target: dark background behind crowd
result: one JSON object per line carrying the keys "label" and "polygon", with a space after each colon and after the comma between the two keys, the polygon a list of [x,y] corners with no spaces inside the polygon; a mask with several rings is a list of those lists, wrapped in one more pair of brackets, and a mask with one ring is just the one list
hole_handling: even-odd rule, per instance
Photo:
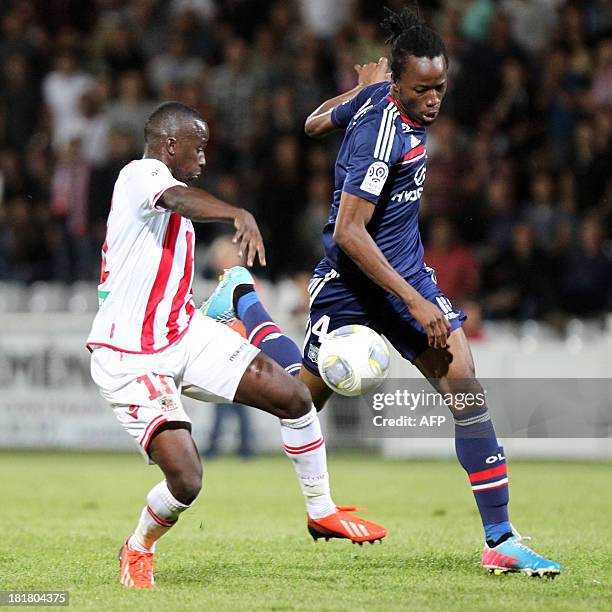
{"label": "dark background behind crowd", "polygon": [[[341,135],[319,142],[304,137],[303,120],[321,101],[355,86],[354,62],[376,61],[385,53],[380,26],[383,3],[361,0],[129,0],[0,1],[0,281],[96,281],[114,179],[126,161],[142,156],[144,120],[161,100],[178,99],[200,110],[209,123],[211,135],[202,187],[255,213],[266,239],[269,266],[258,274],[274,281],[286,277],[305,278],[322,254],[320,235],[331,204],[334,159]],[[422,16],[443,35],[450,56],[449,87],[441,118],[428,132],[429,167],[421,214],[427,264],[437,269],[439,284],[452,300],[478,317],[516,320],[604,314],[612,307],[612,19],[607,1],[518,0],[421,1]],[[226,227],[198,225],[199,245],[207,245]]]}

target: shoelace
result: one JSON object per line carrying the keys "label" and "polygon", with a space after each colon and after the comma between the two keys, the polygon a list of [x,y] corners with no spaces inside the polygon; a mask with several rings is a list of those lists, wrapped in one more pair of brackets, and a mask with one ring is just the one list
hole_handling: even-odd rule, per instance
{"label": "shoelace", "polygon": [[522,536],[511,523],[511,526],[512,534],[520,540],[518,541],[530,541],[532,538],[529,536]]}

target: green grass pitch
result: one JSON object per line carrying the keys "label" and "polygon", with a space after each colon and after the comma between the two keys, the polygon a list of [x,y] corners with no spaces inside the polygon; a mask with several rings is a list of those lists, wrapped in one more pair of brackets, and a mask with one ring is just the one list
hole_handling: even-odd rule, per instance
{"label": "green grass pitch", "polygon": [[133,527],[149,487],[159,480],[158,469],[145,466],[138,455],[0,453],[2,516],[0,544],[0,589],[70,590],[70,610],[383,610],[612,610],[612,464],[541,462],[510,462],[512,520],[520,530],[533,536],[532,547],[562,563],[565,571],[555,580],[531,578],[521,575],[491,576],[479,567],[481,528],[465,474],[454,461],[386,461],[373,456],[330,455],[334,497],[338,504],[356,504],[368,510],[363,516],[382,522],[390,532],[383,544],[357,546],[341,540],[314,543],[306,533],[304,508],[291,465],[281,456],[245,462],[225,458],[205,465],[205,489],[196,504],[158,546],[155,591],[128,591],[118,585],[118,549]]}

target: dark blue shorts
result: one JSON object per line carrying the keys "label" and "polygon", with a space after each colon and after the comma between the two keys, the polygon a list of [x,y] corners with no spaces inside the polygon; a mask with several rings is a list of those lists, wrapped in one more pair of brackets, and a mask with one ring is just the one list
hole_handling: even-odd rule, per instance
{"label": "dark blue shorts", "polygon": [[[320,345],[319,336],[349,324],[359,324],[367,326],[383,335],[405,359],[411,361],[428,348],[427,335],[421,325],[413,318],[404,302],[398,298],[386,292],[369,280],[345,280],[328,265],[323,262],[317,267],[309,284],[310,312],[303,349],[303,365],[312,373],[318,376],[317,358]],[[453,308],[452,304],[437,286],[434,270],[425,266],[420,270],[406,278],[407,282],[424,297],[439,307],[445,315],[453,331],[461,326],[467,316],[460,310]]]}

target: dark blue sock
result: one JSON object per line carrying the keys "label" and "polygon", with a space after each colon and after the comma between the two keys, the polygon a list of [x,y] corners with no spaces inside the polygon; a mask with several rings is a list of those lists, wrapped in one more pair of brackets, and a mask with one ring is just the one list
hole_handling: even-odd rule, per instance
{"label": "dark blue sock", "polygon": [[301,352],[295,343],[283,333],[273,320],[260,301],[256,292],[253,290],[237,298],[236,309],[237,316],[245,325],[248,341],[282,366],[289,374],[297,376],[301,366]]}
{"label": "dark blue sock", "polygon": [[477,413],[471,413],[455,417],[455,444],[457,456],[468,475],[485,530],[485,539],[490,546],[512,531],[508,516],[508,505],[509,499],[506,463],[503,449],[498,443],[488,410]]}

